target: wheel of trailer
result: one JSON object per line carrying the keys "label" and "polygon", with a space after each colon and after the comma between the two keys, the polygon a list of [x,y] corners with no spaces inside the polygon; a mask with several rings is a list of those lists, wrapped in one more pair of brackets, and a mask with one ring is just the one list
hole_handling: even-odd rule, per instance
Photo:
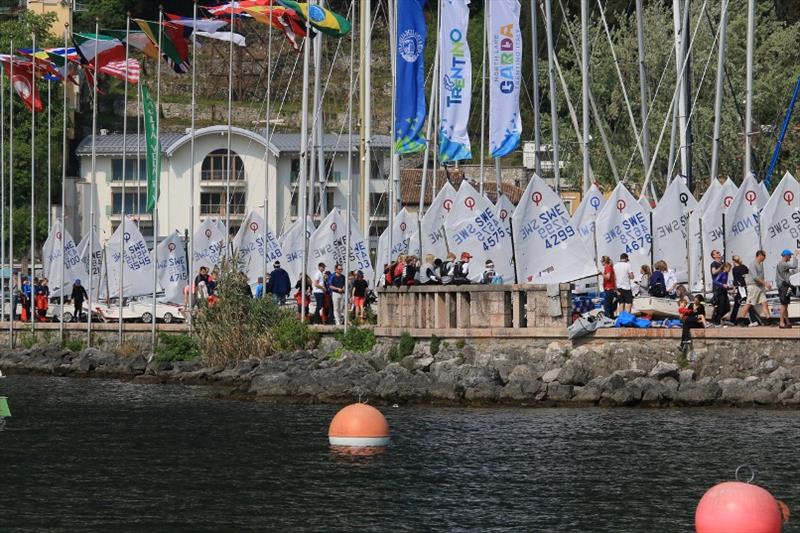
{"label": "wheel of trailer", "polygon": [[62,321],[65,322],[72,322],[73,318],[74,318],[71,312],[64,312],[62,315]]}
{"label": "wheel of trailer", "polygon": [[143,323],[152,323],[153,319],[153,315],[149,312],[145,312],[142,316],[141,319]]}
{"label": "wheel of trailer", "polygon": [[173,322],[174,318],[172,314],[168,312],[163,315],[163,322],[167,324],[169,324]]}

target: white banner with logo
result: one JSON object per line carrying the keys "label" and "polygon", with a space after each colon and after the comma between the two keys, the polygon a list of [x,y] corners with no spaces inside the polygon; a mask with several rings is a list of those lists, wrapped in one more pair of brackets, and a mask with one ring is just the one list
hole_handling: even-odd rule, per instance
{"label": "white banner with logo", "polygon": [[186,251],[182,236],[177,233],[173,233],[157,245],[157,276],[159,284],[165,294],[164,299],[169,302],[180,304],[184,303],[184,290],[188,284],[188,264]]}
{"label": "white banner with logo", "polygon": [[682,178],[677,178],[672,180],[652,214],[653,232],[653,258],[654,262],[662,260],[666,262],[669,269],[674,271],[678,282],[684,283],[688,281],[688,274],[689,252],[688,248],[689,220],[691,212],[696,208],[697,203]]}
{"label": "white banner with logo", "polygon": [[702,216],[703,260],[703,267],[705,279],[705,290],[710,292],[712,285],[710,266],[712,261],[711,252],[716,249],[724,253],[723,213],[727,212],[738,192],[737,186],[728,178],[722,185],[717,195],[707,204]]}
{"label": "white banner with logo", "polygon": [[463,160],[472,158],[468,129],[471,104],[472,86],[472,67],[471,56],[468,42],[469,0],[445,0],[441,5],[441,27],[439,33],[441,37],[439,41],[441,62],[440,97],[439,155],[442,162]]}
{"label": "white banner with logo", "polygon": [[[305,243],[315,231],[315,226],[310,216],[307,216],[307,233],[304,235],[302,219],[297,219],[279,239],[279,245],[285,258],[281,262],[282,268],[287,271],[293,287],[302,276],[303,262],[305,255]],[[312,274],[315,270],[307,272]]]}
{"label": "white banner with logo", "polygon": [[[123,297],[131,297],[152,294],[154,279],[154,263],[147,244],[138,227],[131,217],[126,216],[107,243],[105,253],[105,263],[104,272],[107,277],[107,283],[101,287],[101,294],[112,298],[120,295],[120,264],[122,264]],[[120,247],[124,246],[124,255]]]}
{"label": "white banner with logo", "polygon": [[496,273],[502,276],[504,284],[514,283],[513,252],[510,234],[504,229],[504,225],[495,214],[493,204],[478,193],[465,179],[461,184],[451,209],[445,221],[445,227],[450,250],[459,258],[464,251],[472,255],[468,277],[475,282],[479,281],[487,259],[494,263]]}
{"label": "white banner with logo", "polygon": [[351,239],[348,245],[346,221],[340,208],[334,208],[311,236],[309,243],[308,272],[315,273],[319,263],[325,263],[327,270],[333,271],[336,264],[346,265],[347,254],[350,253],[350,269],[354,271],[363,271],[364,279],[372,282],[375,278],[369,254],[369,250],[355,220],[351,219]]}
{"label": "white banner with logo", "polygon": [[519,106],[519,98],[522,80],[522,39],[519,22],[520,14],[520,4],[518,0],[492,0],[488,5],[488,23],[489,73],[490,95],[489,130],[490,152],[492,157],[497,158],[508,155],[519,145],[522,129],[522,125]]}
{"label": "white banner with logo", "polygon": [[90,258],[90,246],[89,233],[84,237],[78,245],[78,253],[82,264],[85,277],[79,278],[82,284],[92,299],[96,300],[99,294],[102,279],[103,257],[103,250],[100,245],[97,230],[94,230],[91,249],[91,261]]}
{"label": "white banner with logo", "polygon": [[624,253],[628,255],[632,271],[637,275],[642,265],[650,263],[650,250],[652,238],[650,228],[649,214],[622,183],[618,183],[605,205],[598,215],[596,226],[598,256],[609,256],[613,262],[619,261],[620,255]]}
{"label": "white banner with logo", "polygon": [[569,213],[560,197],[535,174],[527,187],[512,217],[517,269],[520,282],[543,284],[568,282],[596,275],[598,271],[594,264],[591,251],[587,249],[573,224]]}
{"label": "white banner with logo", "polygon": [[[766,258],[764,264],[766,280],[775,286],[776,268],[782,250],[787,249],[794,252],[800,248],[800,184],[788,171],[774,190],[769,200],[761,212],[762,247],[766,253]],[[748,266],[752,258],[743,256]]]}
{"label": "white banner with logo", "polygon": [[191,276],[193,280],[200,268],[205,267],[212,271],[219,265],[223,255],[223,250],[225,238],[225,228],[223,223],[215,219],[206,219],[196,231],[193,237],[194,242],[193,251],[193,266],[195,271]]}
{"label": "white banner with logo", "polygon": [[746,264],[748,259],[756,250],[760,249],[760,238],[759,215],[760,207],[764,205],[768,199],[764,197],[762,188],[752,173],[743,180],[733,201],[726,213],[725,221],[726,241],[726,260],[730,261],[734,255],[739,255]]}
{"label": "white banner with logo", "polygon": [[247,274],[250,285],[255,286],[259,277],[263,277],[265,272],[271,272],[274,261],[283,259],[283,253],[277,238],[273,232],[268,226],[261,215],[254,210],[248,214],[233,241],[233,249],[237,251],[241,270]]}
{"label": "white banner with logo", "polygon": [[[86,279],[86,271],[81,261],[77,246],[68,231],[62,229],[60,220],[56,220],[43,247],[43,259],[44,275],[48,280],[52,296],[59,295],[62,287],[66,288],[66,293],[70,292],[70,285],[77,279]],[[62,238],[64,251],[62,260]]]}

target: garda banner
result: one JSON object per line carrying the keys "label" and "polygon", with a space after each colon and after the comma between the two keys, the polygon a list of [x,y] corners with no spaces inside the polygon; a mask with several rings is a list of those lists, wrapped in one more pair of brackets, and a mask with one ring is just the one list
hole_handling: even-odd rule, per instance
{"label": "garda banner", "polygon": [[445,162],[472,159],[468,128],[471,103],[472,83],[472,69],[471,56],[467,38],[469,15],[469,0],[443,0],[441,7],[440,49],[441,67],[440,90],[440,110],[439,143],[440,161]]}
{"label": "garda banner", "polygon": [[[281,263],[282,268],[286,270],[293,285],[301,279],[305,254],[305,244],[315,230],[315,226],[310,216],[307,216],[306,231],[304,235],[303,219],[297,219],[279,239],[279,245],[284,257]],[[311,270],[306,273],[312,273],[317,270]]]}
{"label": "garda banner", "polygon": [[188,264],[186,251],[182,237],[176,231],[157,245],[157,278],[160,286],[165,293],[165,301],[180,304],[184,302],[184,290],[188,283]]}
{"label": "garda banner", "polygon": [[350,269],[356,271],[361,270],[364,274],[364,280],[374,281],[374,273],[369,255],[369,250],[356,222],[351,217],[351,229],[350,242],[348,243],[346,222],[340,208],[334,208],[323,221],[320,226],[311,236],[309,243],[308,272],[316,273],[318,263],[325,263],[327,270],[333,272],[336,264],[341,264],[345,269],[348,252],[350,256]]}
{"label": "garda banner", "polygon": [[493,0],[488,4],[489,32],[488,40],[490,67],[490,152],[492,157],[497,158],[507,155],[519,145],[522,128],[519,105],[522,63],[522,39],[519,25],[520,5],[519,0]]}
{"label": "garda banner", "polygon": [[749,264],[750,256],[761,247],[760,240],[759,215],[760,208],[766,204],[767,200],[760,185],[753,174],[749,174],[742,182],[732,204],[726,213],[725,225],[726,239],[726,260],[730,260],[735,255],[739,255],[745,263]]}
{"label": "garda banner", "polygon": [[619,183],[607,200],[605,205],[598,215],[596,223],[597,241],[597,252],[599,256],[609,256],[614,263],[618,261],[622,253],[628,254],[632,272],[637,275],[642,265],[650,263],[651,236],[649,215],[623,184]]}
{"label": "garda banner", "polygon": [[426,114],[424,56],[427,33],[423,8],[428,0],[405,0],[401,9],[397,9],[397,35],[395,101],[395,131],[394,138],[396,154],[404,154],[418,152],[424,150],[426,143],[423,130]]}
{"label": "garda banner", "polygon": [[421,246],[421,257],[423,264],[426,256],[431,254],[436,258],[444,259],[449,251],[444,225],[448,213],[452,210],[457,193],[448,180],[436,195],[421,221],[421,231],[419,235],[419,246],[410,245],[413,254]]}
{"label": "garda banner", "polygon": [[445,222],[445,227],[450,250],[459,258],[464,251],[471,254],[469,277],[473,282],[479,282],[486,260],[492,260],[495,266],[495,272],[502,276],[504,284],[514,283],[513,253],[511,237],[506,231],[503,224],[494,213],[494,206],[474,189],[465,179],[461,184],[453,204]]}
{"label": "garda banner", "polygon": [[567,282],[597,275],[598,271],[593,261],[591,252],[584,244],[573,224],[570,215],[559,196],[535,174],[527,187],[512,217],[516,263],[520,282],[548,284]]}
{"label": "garda banner", "polygon": [[274,261],[283,259],[283,253],[279,243],[274,233],[269,229],[262,216],[253,209],[245,219],[233,241],[234,251],[238,252],[238,259],[240,263],[240,269],[247,274],[250,286],[255,286],[258,282],[258,278],[263,276],[265,272],[271,271]]}
{"label": "garda banner", "polygon": [[[63,286],[69,293],[69,286],[77,279],[86,279],[86,274],[76,244],[68,231],[62,229],[60,220],[56,220],[43,247],[43,259],[44,275],[48,280],[52,296],[59,295]],[[62,259],[62,239],[64,251]],[[62,278],[62,268],[63,270],[63,281]]]}
{"label": "garda banner", "polygon": [[411,216],[404,207],[396,216],[392,227],[387,227],[382,234],[379,240],[377,257],[376,280],[383,274],[383,266],[397,259],[399,255],[417,254],[409,248],[412,237],[417,231],[417,222],[416,217]]}
{"label": "garda banner", "polygon": [[[101,287],[101,293],[109,297],[116,297],[120,295],[120,266],[122,263],[123,275],[123,291],[122,296],[128,297],[152,294],[154,278],[154,264],[146,242],[133,218],[126,216],[107,243],[105,257],[105,273],[108,282]],[[122,247],[124,247],[124,263],[123,258]]]}
{"label": "garda banner", "polygon": [[509,234],[511,233],[511,217],[515,211],[515,207],[509,198],[504,194],[500,194],[495,205],[495,214]]}
{"label": "garda banner", "polygon": [[573,223],[585,245],[590,252],[595,256],[595,227],[597,216],[605,204],[605,199],[602,193],[596,184],[592,184],[588,191],[586,192],[573,217]]}
{"label": "garda banner", "polygon": [[714,179],[709,186],[705,193],[697,203],[689,218],[689,262],[688,269],[690,290],[694,292],[702,291],[704,278],[702,241],[703,235],[702,230],[702,216],[708,206],[714,204],[715,199],[720,193],[722,187],[718,180]]}
{"label": "garda banner", "polygon": [[212,271],[218,266],[221,260],[223,251],[225,236],[224,224],[214,219],[206,219],[196,231],[193,237],[194,242],[193,251],[193,265],[195,272],[192,273],[192,279],[196,275],[201,267],[205,267]]}
{"label": "garda banner", "polygon": [[703,269],[705,277],[705,287],[708,292],[712,289],[712,281],[710,271],[710,265],[712,261],[711,253],[714,249],[724,252],[725,245],[724,241],[723,214],[727,212],[738,192],[738,187],[728,178],[720,189],[716,197],[711,200],[704,210],[702,217]]}
{"label": "garda banner", "polygon": [[[776,268],[782,250],[787,249],[794,251],[800,249],[800,184],[788,171],[776,188],[761,212],[761,218],[762,246],[766,253],[766,258],[764,263],[766,280],[775,286]],[[748,264],[752,259],[748,255],[744,264]]]}
{"label": "garda banner", "polygon": [[654,261],[662,260],[666,262],[669,269],[674,269],[678,282],[684,283],[688,281],[688,253],[689,218],[691,213],[696,207],[697,203],[682,178],[675,178],[670,183],[652,214],[653,230],[653,257]]}
{"label": "garda banner", "polygon": [[100,245],[96,228],[93,233],[94,237],[92,241],[91,252],[90,258],[90,246],[89,233],[82,239],[78,246],[78,252],[82,265],[82,272],[85,277],[79,278],[90,297],[94,300],[98,298],[100,287],[103,262],[103,251]]}

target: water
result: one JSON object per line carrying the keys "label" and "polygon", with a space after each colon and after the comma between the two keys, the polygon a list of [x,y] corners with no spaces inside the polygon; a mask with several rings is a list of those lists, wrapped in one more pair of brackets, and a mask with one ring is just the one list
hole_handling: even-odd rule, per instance
{"label": "water", "polygon": [[[0,531],[268,531],[423,531],[693,532],[693,510],[706,488],[731,477],[737,464],[749,461],[760,466],[758,481],[794,508],[800,499],[800,470],[796,451],[800,412],[751,410],[525,409],[383,408],[393,432],[392,445],[382,454],[370,457],[333,455],[326,442],[327,426],[338,406],[276,406],[216,399],[210,389],[177,386],[139,385],[110,381],[12,377],[0,381],[0,394],[9,396],[13,415],[0,435]],[[798,517],[790,530],[800,530]]]}

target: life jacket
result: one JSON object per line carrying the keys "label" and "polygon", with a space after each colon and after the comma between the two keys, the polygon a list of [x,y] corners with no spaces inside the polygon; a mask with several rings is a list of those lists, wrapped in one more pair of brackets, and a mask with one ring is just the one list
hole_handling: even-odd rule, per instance
{"label": "life jacket", "polygon": [[403,281],[403,275],[405,268],[405,264],[401,263],[396,263],[394,267],[393,274],[393,284],[398,287],[402,285]]}
{"label": "life jacket", "polygon": [[454,263],[453,272],[453,280],[462,280],[466,279],[466,275],[463,267],[464,263],[462,261],[458,261]]}
{"label": "life jacket", "polygon": [[388,287],[393,285],[394,273],[397,263],[391,263],[386,267],[384,271],[385,281],[385,285]]}

